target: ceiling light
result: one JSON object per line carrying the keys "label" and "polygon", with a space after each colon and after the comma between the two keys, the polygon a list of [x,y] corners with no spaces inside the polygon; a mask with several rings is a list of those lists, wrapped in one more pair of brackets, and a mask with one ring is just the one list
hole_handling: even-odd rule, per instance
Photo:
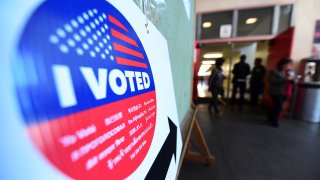
{"label": "ceiling light", "polygon": [[210,28],[212,24],[211,22],[204,22],[202,25],[203,28]]}
{"label": "ceiling light", "polygon": [[214,58],[219,58],[223,57],[223,54],[221,53],[207,53],[202,56],[207,59]]}
{"label": "ceiling light", "polygon": [[198,72],[198,76],[210,76],[211,72]]}
{"label": "ceiling light", "polygon": [[211,66],[211,64],[203,64],[199,67],[202,68],[210,68]]}
{"label": "ceiling light", "polygon": [[206,65],[202,64],[199,69],[199,72],[206,72],[210,69],[212,65],[206,64],[204,64]]}
{"label": "ceiling light", "polygon": [[253,24],[257,22],[257,18],[249,18],[246,20],[246,24]]}
{"label": "ceiling light", "polygon": [[199,69],[199,72],[207,72],[209,69],[210,71],[211,65],[201,65]]}
{"label": "ceiling light", "polygon": [[206,61],[202,61],[202,64],[205,65],[210,65],[215,64],[215,61],[213,60],[210,60]]}
{"label": "ceiling light", "polygon": [[209,71],[212,65],[210,64],[201,64],[201,65],[198,72],[198,76],[209,76],[211,73],[211,71]]}

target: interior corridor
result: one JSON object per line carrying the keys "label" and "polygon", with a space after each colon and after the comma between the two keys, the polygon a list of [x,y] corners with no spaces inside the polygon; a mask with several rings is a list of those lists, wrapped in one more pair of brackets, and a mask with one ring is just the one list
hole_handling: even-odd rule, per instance
{"label": "interior corridor", "polygon": [[[284,120],[280,121],[280,126],[277,128],[272,127],[267,123],[264,110],[258,107],[245,106],[241,111],[235,106],[221,107],[223,113],[218,115],[208,112],[207,105],[199,105],[198,120],[212,155],[216,158],[216,162],[209,166],[196,162],[188,160],[184,160],[180,174],[179,179],[184,180],[204,179],[221,180],[315,180],[319,180],[320,176],[320,143],[319,139],[320,133],[320,128],[319,124],[314,124],[293,120]],[[193,136],[191,139],[191,147],[197,152],[198,146]]]}

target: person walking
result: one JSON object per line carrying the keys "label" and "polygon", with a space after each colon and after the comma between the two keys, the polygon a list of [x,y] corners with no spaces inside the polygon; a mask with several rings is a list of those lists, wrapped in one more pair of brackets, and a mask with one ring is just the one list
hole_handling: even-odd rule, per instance
{"label": "person walking", "polygon": [[239,107],[242,108],[244,101],[244,96],[246,88],[246,79],[247,77],[250,73],[250,65],[245,62],[246,58],[246,55],[241,55],[240,58],[240,62],[239,62],[235,64],[232,72],[234,76],[232,83],[233,83],[232,102],[234,104],[236,100],[236,95],[239,89],[240,92]]}
{"label": "person walking", "polygon": [[209,91],[211,92],[212,96],[211,100],[209,104],[208,110],[211,112],[211,109],[213,105],[214,111],[215,113],[219,115],[220,111],[218,107],[218,95],[224,96],[224,92],[223,85],[224,76],[222,68],[222,66],[225,60],[222,58],[218,58],[215,63],[216,67],[211,71],[211,74],[208,81]]}
{"label": "person walking", "polygon": [[263,92],[264,86],[264,80],[266,71],[265,67],[260,63],[262,63],[262,59],[260,58],[256,58],[255,60],[255,64],[252,70],[250,82],[250,96],[251,104],[254,105],[258,105],[259,97]]}
{"label": "person walking", "polygon": [[287,81],[292,80],[293,77],[288,74],[288,73],[292,68],[292,60],[287,58],[283,58],[277,63],[275,71],[274,69],[269,74],[268,79],[270,86],[269,93],[272,100],[273,104],[269,111],[268,115],[268,119],[273,127],[278,127],[278,124],[279,126],[278,119],[280,114],[282,110],[283,103],[285,100],[286,89]]}

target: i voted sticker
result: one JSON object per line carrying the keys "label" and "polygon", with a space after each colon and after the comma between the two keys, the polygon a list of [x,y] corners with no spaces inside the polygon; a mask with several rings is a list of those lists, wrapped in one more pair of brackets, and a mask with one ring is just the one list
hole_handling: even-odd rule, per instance
{"label": "i voted sticker", "polygon": [[74,0],[64,1],[47,0],[36,9],[30,17],[21,35],[13,65],[14,69],[16,90],[19,100],[21,111],[24,117],[26,128],[35,145],[49,162],[62,172],[74,179],[122,179],[127,177],[137,169],[144,159],[149,149],[153,138],[156,121],[156,94],[153,76],[147,55],[135,31],[123,15],[113,6],[104,0],[78,1]]}

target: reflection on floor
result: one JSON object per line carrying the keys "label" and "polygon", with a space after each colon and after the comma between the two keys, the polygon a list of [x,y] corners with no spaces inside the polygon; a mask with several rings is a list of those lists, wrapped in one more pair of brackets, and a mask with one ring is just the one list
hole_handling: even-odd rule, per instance
{"label": "reflection on floor", "polygon": [[[235,106],[229,106],[222,108],[223,114],[216,115],[208,113],[207,105],[200,105],[198,117],[200,125],[209,147],[217,162],[211,166],[207,166],[200,163],[185,160],[182,167],[179,179],[184,180],[202,180],[206,179],[219,180],[320,180],[320,126],[317,124],[311,124],[294,120],[286,120],[280,121],[280,125],[277,129],[268,125],[265,119],[265,112],[261,109],[247,106],[240,110]],[[197,151],[196,141],[192,138],[192,147]]]}
{"label": "reflection on floor", "polygon": [[[208,90],[208,80],[204,79],[205,80],[199,80],[197,84],[197,89],[198,97],[199,99],[204,98],[211,98],[212,96],[210,92]],[[230,98],[232,93],[231,89],[228,94],[227,89],[225,86],[224,88],[225,94],[224,92],[225,97]],[[249,100],[247,99],[251,98],[249,97],[249,93],[245,93],[245,99]],[[240,95],[238,92],[236,96],[238,99]]]}
{"label": "reflection on floor", "polygon": [[211,97],[211,93],[208,90],[208,81],[206,80],[200,80],[197,85],[198,97],[200,98],[204,98]]}

